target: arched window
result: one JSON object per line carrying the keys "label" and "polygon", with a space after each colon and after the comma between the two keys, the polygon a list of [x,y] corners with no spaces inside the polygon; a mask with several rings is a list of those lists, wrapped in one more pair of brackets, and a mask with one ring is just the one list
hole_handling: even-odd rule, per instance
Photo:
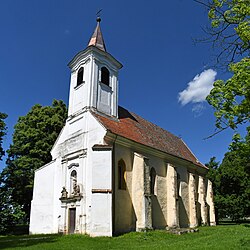
{"label": "arched window", "polygon": [[125,190],[126,190],[126,178],[125,174],[126,168],[125,162],[122,160],[121,159],[118,163],[118,189]]}
{"label": "arched window", "polygon": [[77,184],[77,174],[76,170],[74,170],[71,172],[70,179],[70,193],[73,194],[74,194],[74,189]]}
{"label": "arched window", "polygon": [[81,85],[83,82],[84,68],[82,67],[78,70],[77,79],[77,86]]}
{"label": "arched window", "polygon": [[102,67],[101,70],[101,82],[106,85],[109,86],[109,79],[110,75],[109,71],[106,67]]}
{"label": "arched window", "polygon": [[151,168],[150,173],[150,193],[154,195],[156,194],[156,172],[154,168]]}

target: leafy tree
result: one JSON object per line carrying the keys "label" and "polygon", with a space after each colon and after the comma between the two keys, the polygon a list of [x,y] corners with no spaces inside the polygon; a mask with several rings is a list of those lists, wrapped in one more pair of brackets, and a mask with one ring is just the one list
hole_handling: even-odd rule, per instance
{"label": "leafy tree", "polygon": [[219,162],[216,161],[216,157],[211,157],[209,162],[205,164],[207,168],[208,166],[209,170],[208,175],[207,177],[209,177],[210,180],[211,178],[214,179],[214,175],[213,172],[217,170],[219,167]]}
{"label": "leafy tree", "polygon": [[249,57],[250,42],[250,29],[249,25],[250,23],[249,19],[250,11],[250,0],[193,0],[205,6],[208,12],[208,16],[211,22],[209,26],[204,29],[207,35],[208,36],[200,41],[210,42],[217,53],[216,59],[218,64],[222,66],[223,65],[227,67],[230,63],[238,61],[245,57]]}
{"label": "leafy tree", "polygon": [[250,34],[250,0],[195,0],[195,1],[204,5],[207,9],[209,18],[211,22],[210,26],[205,29],[208,36],[204,40],[208,42],[211,42],[217,54],[217,66],[222,65],[227,68],[232,75],[232,77],[226,81],[222,80],[215,81],[214,86],[207,98],[208,103],[213,106],[215,110],[216,124],[218,131],[214,134],[216,134],[225,129],[229,128],[236,129],[240,124],[249,123],[250,119]]}
{"label": "leafy tree", "polygon": [[208,175],[214,183],[214,191],[215,207],[220,218],[230,216],[234,221],[249,215],[250,203],[250,183],[249,179],[250,159],[250,140],[249,135],[250,127],[248,126],[250,119],[250,18],[250,0],[194,0],[206,6],[211,23],[205,30],[207,37],[202,41],[211,42],[216,53],[217,67],[221,66],[228,69],[231,75],[229,79],[215,81],[214,86],[207,98],[208,103],[215,109],[216,124],[217,130],[211,137],[225,129],[230,128],[236,130],[240,124],[247,124],[247,135],[243,140],[238,133],[234,136],[233,141],[220,166],[216,164],[215,159],[211,159],[208,165],[211,166]]}
{"label": "leafy tree", "polygon": [[13,141],[8,151],[8,156],[5,169],[2,172],[0,176],[0,192],[4,193],[5,200],[2,206],[2,211],[12,211],[13,215],[17,215],[16,210],[20,215],[24,212],[27,221],[29,218],[30,208],[30,204],[32,197],[34,171],[51,160],[50,151],[63,126],[64,126],[67,115],[67,110],[65,104],[61,101],[54,100],[52,106],[47,106],[43,107],[37,104],[29,111],[27,115],[19,118],[17,123],[14,128]]}
{"label": "leafy tree", "polygon": [[213,189],[214,193],[214,198],[216,211],[219,218],[224,218],[229,216],[232,219],[236,221],[250,215],[250,128],[248,128],[248,132],[247,136],[243,140],[238,134],[234,136],[233,141],[229,148],[229,152],[226,153],[222,162],[218,168],[218,163],[216,163],[213,157],[207,165],[211,167],[207,176],[212,180],[214,185]]}
{"label": "leafy tree", "polygon": [[0,233],[8,233],[8,230],[12,227],[18,224],[23,224],[25,220],[25,213],[26,212],[22,211],[22,207],[14,201],[13,201],[10,190],[6,190],[2,188],[0,188],[0,197],[1,202],[0,209]]}
{"label": "leafy tree", "polygon": [[235,130],[239,124],[249,123],[250,119],[250,58],[243,58],[240,62],[233,64],[229,65],[230,71],[234,74],[231,78],[226,81],[220,80],[215,81],[214,86],[207,98],[208,103],[214,107],[215,111],[216,122],[216,126],[220,131],[225,129],[229,127]]}
{"label": "leafy tree", "polygon": [[6,125],[4,121],[5,118],[6,120],[7,116],[5,113],[1,113],[0,111],[0,162],[2,159],[3,154],[4,156],[4,151],[2,147],[3,138],[6,134]]}

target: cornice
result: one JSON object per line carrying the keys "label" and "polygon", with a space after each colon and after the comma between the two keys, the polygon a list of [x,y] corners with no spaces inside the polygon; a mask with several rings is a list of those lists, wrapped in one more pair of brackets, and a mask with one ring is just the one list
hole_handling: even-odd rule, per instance
{"label": "cornice", "polygon": [[98,54],[102,56],[110,61],[119,69],[120,69],[124,66],[110,54],[107,52],[103,51],[99,49],[94,46],[88,46],[86,49],[79,52],[78,52],[68,64],[68,65],[72,70],[74,67],[81,58],[90,55]]}
{"label": "cornice", "polygon": [[144,156],[142,157],[148,158],[147,155],[151,155],[162,159],[166,164],[170,164],[176,166],[174,167],[180,166],[184,166],[188,168],[188,170],[195,171],[199,173],[206,173],[208,169],[202,168],[203,167],[197,165],[192,162],[173,155],[167,153],[150,147],[144,145],[123,137],[114,134],[109,131],[108,131],[105,137],[105,141],[109,143],[113,143],[114,142],[122,146],[129,148],[138,154]]}
{"label": "cornice", "polygon": [[91,62],[91,54],[87,55],[86,54],[86,58],[82,58],[80,55],[74,62],[74,64],[72,68],[71,69],[71,73],[74,73],[78,71],[80,67],[84,64],[87,64],[90,60]]}
{"label": "cornice", "polygon": [[80,149],[82,150],[78,150],[65,155],[65,156],[62,157],[62,163],[69,162],[67,161],[72,160],[74,159],[86,157],[87,153],[87,149]]}

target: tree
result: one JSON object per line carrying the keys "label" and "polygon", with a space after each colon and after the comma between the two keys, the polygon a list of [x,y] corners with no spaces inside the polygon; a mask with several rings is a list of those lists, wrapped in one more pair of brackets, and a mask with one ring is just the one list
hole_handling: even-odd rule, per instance
{"label": "tree", "polygon": [[67,115],[66,105],[61,101],[54,100],[52,106],[47,106],[43,107],[37,104],[29,111],[27,115],[19,118],[17,123],[14,128],[13,141],[8,151],[7,150],[8,156],[5,167],[0,176],[0,192],[5,193],[5,200],[7,208],[16,211],[20,210],[25,213],[26,220],[29,220],[30,204],[32,197],[34,171],[51,160],[50,151],[63,126],[64,126]]}
{"label": "tree", "polygon": [[250,34],[250,0],[195,0],[195,1],[204,5],[208,11],[208,16],[211,21],[211,25],[204,30],[208,36],[204,40],[211,43],[217,54],[217,66],[222,66],[227,68],[232,75],[232,77],[226,81],[222,80],[215,81],[214,86],[207,98],[208,103],[215,108],[216,126],[219,130],[215,134],[225,129],[229,128],[236,129],[240,124],[249,123],[250,119]]}
{"label": "tree", "polygon": [[2,147],[3,138],[6,134],[6,125],[4,121],[5,118],[6,120],[7,116],[5,113],[1,113],[0,111],[0,161],[1,161],[3,156],[4,156],[5,153]]}
{"label": "tree", "polygon": [[239,124],[249,123],[250,119],[250,58],[243,58],[240,62],[229,65],[230,71],[234,74],[231,78],[226,81],[220,80],[215,81],[214,86],[207,98],[208,103],[214,107],[215,111],[216,122],[216,126],[220,131],[225,129],[229,127],[233,129],[237,128]]}
{"label": "tree", "polygon": [[201,40],[200,41],[210,42],[217,53],[216,59],[218,64],[227,67],[230,63],[239,61],[245,57],[249,57],[250,43],[250,29],[249,25],[250,5],[250,0],[194,0],[197,2],[205,6],[208,12],[208,16],[211,22],[209,27],[208,25],[204,30],[207,35],[208,36]]}
{"label": "tree", "polygon": [[212,157],[209,162],[205,164],[208,168],[209,170],[207,174],[207,178],[212,181],[213,185],[213,192],[215,196],[217,192],[216,186],[217,187],[218,185],[218,170],[220,163],[216,161],[216,157]]}
{"label": "tree", "polygon": [[14,201],[13,200],[11,194],[11,190],[6,190],[2,188],[0,188],[0,202],[1,200],[0,207],[0,232],[1,234],[6,233],[8,233],[9,229],[14,226],[18,224],[22,224],[25,220],[25,213],[26,212],[22,211],[22,207]]}
{"label": "tree", "polygon": [[219,167],[214,158],[212,158],[207,166],[211,167],[207,175],[213,182],[214,199],[216,211],[219,218],[223,218],[228,217],[235,221],[239,220],[250,215],[250,130],[248,127],[248,133],[246,137],[242,139],[239,134],[235,135],[231,144],[229,148],[229,152],[226,153],[222,162]]}
{"label": "tree", "polygon": [[208,36],[204,41],[211,42],[216,54],[217,67],[227,68],[231,76],[226,80],[218,80],[214,82],[214,86],[207,98],[208,103],[215,109],[216,125],[218,130],[208,138],[228,128],[235,130],[240,125],[247,124],[247,135],[243,140],[238,133],[233,137],[233,141],[220,166],[216,165],[215,159],[211,159],[208,165],[211,166],[208,173],[208,177],[213,181],[214,187],[214,199],[216,211],[219,218],[223,218],[228,216],[234,220],[238,220],[249,215],[250,203],[250,183],[249,179],[250,157],[250,140],[249,135],[250,127],[248,126],[250,119],[250,21],[250,0],[194,0],[206,6],[208,12],[208,16],[211,22],[209,27],[204,30]]}

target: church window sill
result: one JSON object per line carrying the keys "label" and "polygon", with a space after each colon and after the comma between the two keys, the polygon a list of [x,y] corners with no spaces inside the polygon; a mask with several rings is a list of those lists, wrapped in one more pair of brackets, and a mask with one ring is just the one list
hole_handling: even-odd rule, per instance
{"label": "church window sill", "polygon": [[112,90],[111,86],[108,85],[100,81],[99,80],[99,84],[107,91],[112,92]]}
{"label": "church window sill", "polygon": [[82,86],[83,86],[84,83],[85,85],[85,81],[82,81],[82,83],[74,87],[75,91],[76,90]]}

